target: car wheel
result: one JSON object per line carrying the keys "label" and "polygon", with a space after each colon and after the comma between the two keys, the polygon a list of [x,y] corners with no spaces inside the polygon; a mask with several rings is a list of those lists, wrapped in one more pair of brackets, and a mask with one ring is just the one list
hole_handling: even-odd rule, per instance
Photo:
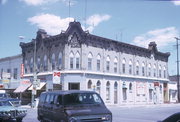
{"label": "car wheel", "polygon": [[22,122],[22,118],[17,118],[16,121],[18,122]]}

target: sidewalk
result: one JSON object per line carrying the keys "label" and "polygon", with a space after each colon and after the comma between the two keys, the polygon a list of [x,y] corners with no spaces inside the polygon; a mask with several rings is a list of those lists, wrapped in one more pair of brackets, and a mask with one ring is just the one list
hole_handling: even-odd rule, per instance
{"label": "sidewalk", "polygon": [[162,104],[148,104],[144,105],[146,104],[142,105],[137,105],[139,104],[135,105],[136,104],[128,105],[130,104],[126,105],[106,105],[108,108],[119,107],[127,108],[125,107],[129,108],[136,107],[157,107],[155,106],[161,107],[165,107],[178,106],[180,107],[180,103],[164,103]]}

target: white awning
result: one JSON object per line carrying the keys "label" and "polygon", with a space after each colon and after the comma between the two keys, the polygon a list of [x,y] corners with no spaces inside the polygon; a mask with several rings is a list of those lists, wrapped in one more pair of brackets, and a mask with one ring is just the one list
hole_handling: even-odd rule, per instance
{"label": "white awning", "polygon": [[[39,86],[35,88],[37,89],[35,90],[41,90],[42,88],[46,83],[45,82],[41,82]],[[32,90],[33,89],[33,85],[31,85],[31,88],[30,86],[28,90]]]}
{"label": "white awning", "polygon": [[25,85],[20,85],[20,86],[15,89],[17,90],[14,90],[14,93],[21,93],[25,91],[27,89],[29,89],[27,88],[31,86],[31,84],[25,84],[27,85],[23,84]]}

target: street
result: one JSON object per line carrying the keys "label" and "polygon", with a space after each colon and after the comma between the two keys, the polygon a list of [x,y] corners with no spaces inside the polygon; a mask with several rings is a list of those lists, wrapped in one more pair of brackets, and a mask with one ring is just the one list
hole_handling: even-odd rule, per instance
{"label": "street", "polygon": [[[108,107],[111,111],[113,114],[113,122],[157,122],[158,120],[162,120],[176,112],[179,112],[180,110],[180,104],[164,104],[160,105],[156,105],[138,106],[123,106],[119,107],[113,106],[108,106]],[[23,122],[39,122],[37,119],[37,108],[30,109],[32,108],[28,107],[25,107],[28,109],[28,113],[26,117],[23,120]]]}

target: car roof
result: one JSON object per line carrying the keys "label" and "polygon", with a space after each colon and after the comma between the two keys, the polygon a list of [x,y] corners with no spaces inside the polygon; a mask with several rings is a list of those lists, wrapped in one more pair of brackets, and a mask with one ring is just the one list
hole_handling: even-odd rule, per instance
{"label": "car roof", "polygon": [[63,95],[75,93],[97,93],[95,91],[91,91],[79,90],[56,90],[58,91],[54,91],[42,92],[44,93],[48,93],[52,94],[50,93],[55,94],[59,94]]}

